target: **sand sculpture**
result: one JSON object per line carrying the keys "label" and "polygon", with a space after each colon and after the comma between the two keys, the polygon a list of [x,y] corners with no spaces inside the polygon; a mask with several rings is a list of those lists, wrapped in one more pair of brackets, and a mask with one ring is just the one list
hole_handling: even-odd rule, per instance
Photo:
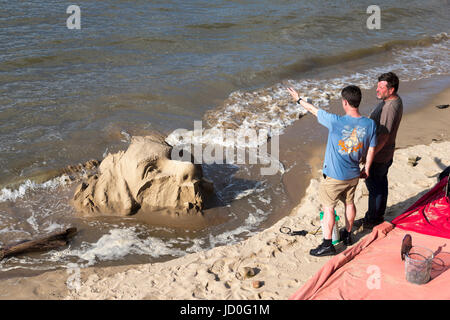
{"label": "sand sculpture", "polygon": [[156,134],[146,136],[133,137],[128,149],[114,154],[108,154],[100,164],[97,174],[91,176],[77,187],[73,199],[73,203],[76,209],[86,216],[104,215],[127,216],[140,212],[146,212],[161,208],[167,208],[176,209],[177,213],[197,211],[202,209],[207,195],[212,192],[212,183],[206,180],[203,176],[201,165],[190,162],[173,160],[170,159],[172,147],[165,142],[163,136]]}

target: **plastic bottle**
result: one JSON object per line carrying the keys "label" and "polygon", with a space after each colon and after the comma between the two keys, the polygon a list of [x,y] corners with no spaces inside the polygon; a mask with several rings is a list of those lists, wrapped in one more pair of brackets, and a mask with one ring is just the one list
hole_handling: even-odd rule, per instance
{"label": "plastic bottle", "polygon": [[[333,227],[332,234],[332,244],[334,245],[338,243],[339,243],[340,239],[339,238],[339,234],[338,229],[339,231],[339,221],[340,219],[336,212],[337,211],[334,211],[335,219],[335,223]],[[324,229],[323,220],[323,211],[321,211],[320,214],[320,219],[322,231],[322,233]]]}

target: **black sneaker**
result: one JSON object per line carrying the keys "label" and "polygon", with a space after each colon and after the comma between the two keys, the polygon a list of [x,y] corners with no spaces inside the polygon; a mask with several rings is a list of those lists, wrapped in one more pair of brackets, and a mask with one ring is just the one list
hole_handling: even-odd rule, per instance
{"label": "black sneaker", "polygon": [[352,238],[351,236],[351,232],[349,232],[344,228],[342,229],[341,229],[339,233],[340,237],[340,239],[344,244],[348,246],[353,244]]}
{"label": "black sneaker", "polygon": [[360,219],[354,221],[353,226],[356,228],[361,228],[359,227],[363,226],[365,220],[364,218],[360,218]]}
{"label": "black sneaker", "polygon": [[323,244],[325,243],[321,243],[317,248],[313,249],[310,250],[310,255],[315,256],[329,256],[334,255],[336,254],[336,250],[333,245],[328,246],[328,247]]}

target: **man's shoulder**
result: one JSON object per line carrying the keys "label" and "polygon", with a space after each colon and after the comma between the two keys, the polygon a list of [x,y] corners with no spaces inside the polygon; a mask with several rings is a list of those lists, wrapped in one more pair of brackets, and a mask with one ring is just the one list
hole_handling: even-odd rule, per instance
{"label": "man's shoulder", "polygon": [[364,115],[361,120],[361,124],[362,123],[364,127],[371,129],[372,128],[376,128],[376,122],[372,119],[368,117],[364,117]]}
{"label": "man's shoulder", "polygon": [[359,120],[360,123],[367,125],[372,125],[377,123],[371,118],[366,116],[365,116],[361,116]]}
{"label": "man's shoulder", "polygon": [[390,102],[385,104],[385,105],[387,109],[390,109],[394,111],[400,111],[403,107],[403,105],[402,100],[400,96],[397,96],[397,99],[394,99],[387,102]]}
{"label": "man's shoulder", "polygon": [[372,110],[369,116],[370,119],[375,119],[379,117],[381,113],[382,110],[385,103],[384,101],[379,101]]}

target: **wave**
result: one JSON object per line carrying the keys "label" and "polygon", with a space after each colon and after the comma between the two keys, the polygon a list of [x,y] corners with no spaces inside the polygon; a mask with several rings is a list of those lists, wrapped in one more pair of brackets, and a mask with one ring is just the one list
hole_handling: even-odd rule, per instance
{"label": "wave", "polygon": [[360,48],[334,55],[329,55],[315,56],[302,59],[286,66],[281,67],[281,70],[275,71],[263,71],[261,75],[265,73],[277,74],[279,77],[283,78],[291,76],[295,76],[303,72],[309,71],[313,69],[327,67],[372,56],[378,54],[395,50],[408,49],[422,47],[428,47],[434,44],[439,44],[444,43],[450,39],[447,33],[441,33],[434,36],[428,36],[420,39],[402,40],[393,40],[377,45],[365,48]]}
{"label": "wave", "polygon": [[29,179],[19,185],[17,189],[12,189],[6,187],[0,190],[0,202],[10,201],[14,201],[25,196],[29,192],[36,190],[43,189],[54,189],[62,185],[66,185],[70,179],[67,175],[64,174],[60,176],[42,183],[37,183]]}
{"label": "wave", "polygon": [[[446,58],[450,47],[449,36],[445,33],[441,33],[431,37],[427,37],[417,40],[400,40],[390,41],[373,47],[360,49],[333,56],[317,57],[300,61],[285,67],[281,73],[295,75],[311,68],[319,68],[354,61],[380,53],[389,52],[388,64],[384,62],[378,67],[373,63],[357,64],[365,66],[360,70],[347,69],[338,76],[298,80],[285,80],[274,85],[249,92],[241,90],[231,93],[222,105],[205,113],[200,131],[185,130],[180,133],[177,129],[167,136],[166,142],[173,146],[183,144],[186,139],[191,143],[205,145],[217,145],[229,148],[257,148],[268,141],[259,137],[253,140],[251,145],[241,145],[237,139],[226,140],[227,132],[243,132],[247,130],[266,131],[269,137],[275,134],[282,134],[285,129],[307,112],[304,108],[292,102],[291,98],[286,89],[291,86],[298,91],[301,96],[310,100],[318,107],[326,109],[332,99],[340,99],[340,93],[343,87],[350,84],[357,85],[364,89],[370,89],[375,85],[379,74],[390,71],[396,72],[402,82],[416,80],[442,74],[447,74],[450,69],[450,61]],[[279,171],[282,175],[286,171],[282,164],[278,163]]]}
{"label": "wave", "polygon": [[365,49],[360,49],[335,56],[311,58],[312,59],[297,62],[285,68],[285,73],[295,75],[314,67],[320,68],[349,61],[353,61],[379,53],[388,51],[391,55],[390,61],[379,66],[368,66],[358,71],[352,70],[345,70],[340,76],[301,80],[285,80],[274,85],[250,92],[239,90],[231,93],[221,106],[206,112],[203,119],[207,126],[203,131],[202,137],[210,137],[212,143],[218,143],[217,136],[214,132],[218,130],[251,128],[252,129],[265,129],[271,132],[275,130],[281,133],[302,115],[308,113],[305,109],[292,102],[286,87],[292,87],[298,91],[300,96],[309,98],[318,107],[327,108],[331,99],[339,99],[341,89],[348,84],[357,85],[364,89],[371,89],[376,83],[376,76],[387,71],[395,71],[402,81],[411,81],[430,77],[434,75],[448,74],[450,67],[450,62],[447,57],[450,46],[449,36],[445,33],[441,33],[434,36],[416,40],[391,41],[380,45]]}
{"label": "wave", "polygon": [[111,229],[108,234],[103,235],[96,243],[83,243],[80,249],[67,249],[62,252],[53,252],[53,259],[58,259],[62,256],[69,257],[77,257],[83,261],[85,266],[93,266],[97,261],[118,260],[130,254],[147,255],[153,257],[158,257],[166,255],[179,256],[186,254],[183,250],[174,248],[175,240],[165,242],[159,238],[149,237],[142,239],[139,236],[139,232],[133,227],[122,229]]}

